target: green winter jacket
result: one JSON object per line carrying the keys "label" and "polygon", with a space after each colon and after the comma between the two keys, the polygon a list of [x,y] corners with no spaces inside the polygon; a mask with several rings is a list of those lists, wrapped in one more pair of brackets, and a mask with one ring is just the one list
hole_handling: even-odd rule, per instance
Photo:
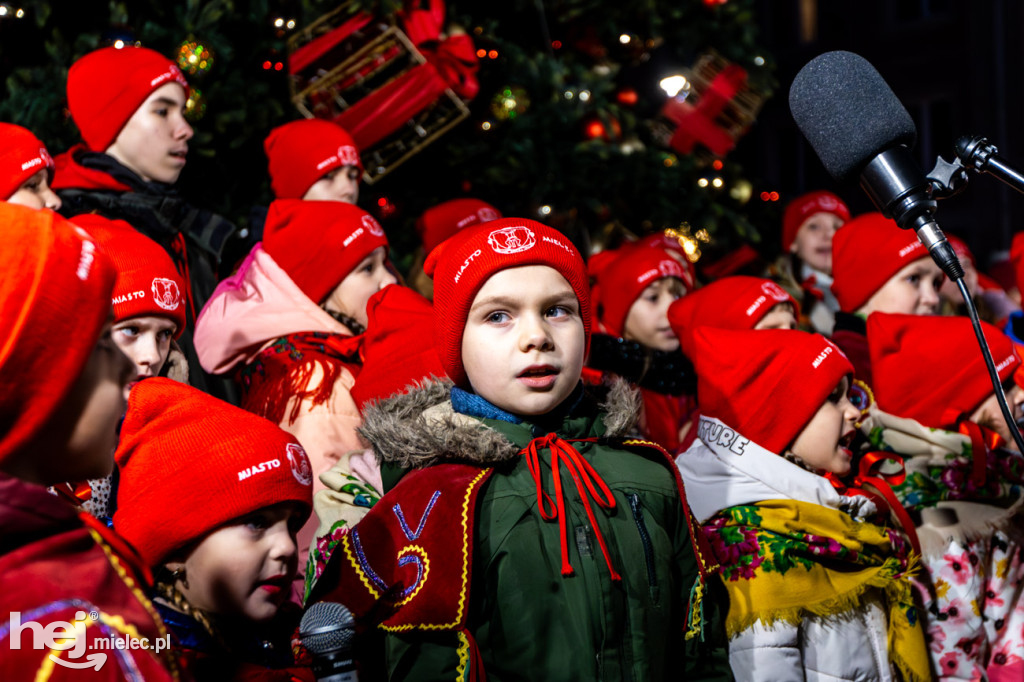
{"label": "green winter jacket", "polygon": [[[405,468],[447,461],[460,461],[495,468],[477,499],[468,628],[477,643],[488,681],[730,679],[725,646],[721,583],[712,575],[704,602],[704,641],[684,639],[689,597],[699,573],[688,522],[668,460],[655,448],[618,446],[637,417],[637,395],[623,383],[614,387],[601,405],[591,396],[574,396],[571,412],[549,424],[514,423],[498,418],[473,417],[453,411],[448,384],[435,383],[370,409],[362,431],[385,462]],[[596,437],[601,440],[571,445],[591,464],[613,493],[615,509],[600,508],[592,498],[591,506],[608,551],[608,561],[623,579],[614,581],[569,470],[562,464],[561,477],[567,526],[568,560],[575,574],[563,577],[559,521],[545,521],[539,512],[536,483],[521,451],[531,440],[553,431],[565,440]],[[455,633],[410,631],[386,636],[387,667],[392,680],[457,680],[458,642]],[[543,490],[555,501],[550,449],[538,450]]]}

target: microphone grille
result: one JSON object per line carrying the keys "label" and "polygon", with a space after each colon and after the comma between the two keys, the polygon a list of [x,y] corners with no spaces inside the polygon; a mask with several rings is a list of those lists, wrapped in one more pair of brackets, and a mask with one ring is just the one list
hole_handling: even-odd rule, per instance
{"label": "microphone grille", "polygon": [[303,646],[313,655],[320,655],[338,651],[351,651],[355,630],[354,618],[348,608],[337,602],[315,602],[307,608],[301,619],[299,635]]}
{"label": "microphone grille", "polygon": [[908,112],[876,69],[864,58],[852,52],[833,51],[822,54],[808,62],[795,77],[789,93],[790,110],[797,125],[816,153],[831,176],[838,181],[845,181],[857,175],[867,163],[883,151],[901,144],[911,148],[916,140],[916,127]]}

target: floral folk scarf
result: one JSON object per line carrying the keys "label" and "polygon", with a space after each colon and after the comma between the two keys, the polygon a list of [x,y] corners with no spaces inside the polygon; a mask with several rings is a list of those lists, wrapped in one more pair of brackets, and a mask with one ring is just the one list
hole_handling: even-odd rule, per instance
{"label": "floral folk scarf", "polygon": [[842,614],[856,608],[867,590],[875,590],[883,596],[888,610],[888,648],[890,658],[907,680],[930,680],[929,662],[923,631],[911,590],[910,575],[918,569],[918,557],[908,551],[906,543],[898,533],[864,521],[857,521],[843,511],[787,498],[731,507],[718,513],[703,526],[722,568],[722,575],[731,600],[725,627],[730,638],[760,621],[769,626],[777,620],[797,624],[807,615],[825,617]]}
{"label": "floral folk scarf", "polygon": [[[239,369],[237,379],[243,389],[242,408],[280,424],[288,412],[288,423],[293,423],[298,416],[304,401],[310,399],[313,406],[325,403],[330,397],[343,369],[348,369],[355,377],[361,365],[360,352],[363,337],[323,332],[301,332],[282,337],[259,353],[256,358]],[[313,384],[319,374],[320,380]]]}

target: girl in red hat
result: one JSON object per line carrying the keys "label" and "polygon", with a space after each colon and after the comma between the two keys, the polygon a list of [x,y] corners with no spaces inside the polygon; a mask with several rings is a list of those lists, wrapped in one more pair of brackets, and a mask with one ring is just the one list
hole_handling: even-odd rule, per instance
{"label": "girl in red hat", "polygon": [[[87,674],[65,668],[101,668],[104,679],[178,680],[173,660],[155,647],[166,642],[167,632],[144,591],[148,585],[149,571],[128,544],[100,523],[46,490],[64,481],[103,477],[112,470],[118,423],[125,410],[124,389],[133,376],[132,365],[111,339],[111,295],[117,272],[97,242],[87,232],[52,213],[0,202],[0,232],[6,245],[0,251],[0,381],[0,610],[4,615],[0,633],[0,677],[6,680],[58,679]],[[117,651],[94,651],[96,638],[121,643]],[[41,342],[60,340],[60,352],[41,352]]]}
{"label": "girl in red hat", "polygon": [[679,450],[693,405],[690,365],[679,351],[679,341],[668,320],[667,312],[670,305],[695,287],[688,261],[659,241],[632,242],[613,251],[600,252],[591,258],[588,269],[592,278],[597,324],[588,361],[588,369],[622,376],[639,387],[644,402],[639,428],[643,435],[674,453]]}
{"label": "girl in red hat", "polygon": [[296,534],[311,512],[312,471],[306,455],[296,439],[271,423],[178,382],[155,377],[132,388],[116,454],[120,481],[113,523],[115,528],[138,552],[155,577],[155,605],[174,636],[173,648],[188,673],[198,681],[261,679],[313,680],[310,669],[296,669],[290,641],[299,619],[299,608],[289,600],[299,575]]}
{"label": "girl in red hat", "polygon": [[820,335],[791,330],[737,330],[700,327],[691,332],[701,406],[698,440],[676,460],[691,498],[692,508],[714,548],[730,598],[726,621],[730,664],[737,680],[827,679],[844,680],[931,680],[927,649],[911,581],[917,559],[903,535],[895,531],[869,497],[843,494],[828,478],[848,475],[854,458],[850,449],[859,412],[847,398],[853,367],[837,346]]}
{"label": "girl in red hat", "polygon": [[[899,456],[904,463],[907,478],[893,490],[916,522],[928,579],[924,581],[929,599],[926,622],[935,677],[942,679],[1018,680],[1024,675],[1024,544],[1021,539],[1024,463],[1003,418],[971,325],[967,318],[874,314],[868,320],[868,337],[874,374],[873,403],[864,404],[861,429],[876,449]],[[1021,361],[1011,341],[995,327],[981,323],[1012,414],[1018,422],[1022,416]]]}
{"label": "girl in red hat", "polygon": [[[74,224],[85,229],[96,239],[117,270],[117,280],[111,296],[114,314],[112,337],[115,343],[134,365],[133,378],[127,390],[138,381],[153,376],[168,376],[184,383],[188,382],[188,366],[180,350],[171,346],[184,332],[186,320],[186,286],[169,256],[154,242],[135,230],[126,221],[112,221],[93,213],[74,217]],[[83,509],[101,520],[108,521],[112,513],[112,487],[117,485],[112,476],[57,486],[56,491],[74,502],[80,502]]]}
{"label": "girl in red hat", "polygon": [[945,278],[913,231],[900,229],[895,222],[876,212],[860,215],[848,223],[836,235],[833,241],[833,278],[832,289],[840,306],[831,338],[848,356],[856,369],[858,379],[872,384],[872,372],[866,336],[866,321],[875,312],[917,315],[936,315],[939,311],[939,290]]}
{"label": "girl in red hat", "polygon": [[[301,442],[312,462],[316,490],[324,487],[318,478],[348,452],[363,448],[356,431],[362,419],[350,393],[359,370],[361,337],[367,323],[366,303],[373,294],[397,280],[388,268],[388,242],[383,230],[372,216],[355,206],[346,203],[284,199],[271,203],[263,243],[256,246],[235,274],[221,283],[200,315],[194,337],[202,366],[213,374],[233,376],[242,389],[242,407],[278,424]],[[302,566],[317,525],[312,519],[299,535]]]}
{"label": "girl in red hat", "polygon": [[830,288],[833,276],[832,244],[835,234],[851,217],[848,207],[836,194],[819,189],[799,196],[787,203],[783,218],[781,246],[783,254],[769,270],[770,276],[785,288],[801,305],[806,317],[801,322],[803,326],[828,336],[832,331],[834,313],[839,310],[839,305]]}
{"label": "girl in red hat", "polygon": [[54,172],[54,162],[44,145],[28,130],[16,125],[0,122],[0,200],[39,209],[47,208],[55,211],[61,208],[61,200],[51,188]]}

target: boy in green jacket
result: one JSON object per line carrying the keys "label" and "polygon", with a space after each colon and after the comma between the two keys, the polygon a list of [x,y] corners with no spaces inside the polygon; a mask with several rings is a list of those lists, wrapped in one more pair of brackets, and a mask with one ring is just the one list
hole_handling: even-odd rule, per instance
{"label": "boy in green jacket", "polygon": [[610,680],[729,679],[722,641],[717,567],[687,506],[681,480],[668,455],[656,445],[627,437],[639,410],[636,395],[621,383],[596,396],[579,381],[591,330],[589,288],[584,261],[568,239],[549,227],[524,219],[502,219],[460,232],[431,253],[424,268],[434,278],[435,344],[449,381],[431,381],[366,408],[362,433],[386,465],[411,469],[339,543],[311,599],[343,602],[365,623],[386,631],[385,662],[390,680]]}

